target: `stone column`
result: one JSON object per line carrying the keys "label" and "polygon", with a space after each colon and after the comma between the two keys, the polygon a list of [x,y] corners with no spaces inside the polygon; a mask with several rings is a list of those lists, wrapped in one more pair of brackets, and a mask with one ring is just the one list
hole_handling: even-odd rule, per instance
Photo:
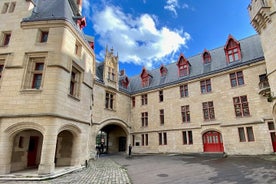
{"label": "stone column", "polygon": [[10,173],[11,165],[12,147],[12,142],[8,135],[9,134],[3,133],[1,130],[0,135],[0,168],[0,174],[6,174]]}
{"label": "stone column", "polygon": [[43,141],[41,154],[41,158],[38,170],[38,174],[42,175],[47,174],[53,173],[55,168],[55,164],[54,162],[56,146],[57,138],[57,131],[55,126],[51,127],[47,127],[47,130],[43,138]]}

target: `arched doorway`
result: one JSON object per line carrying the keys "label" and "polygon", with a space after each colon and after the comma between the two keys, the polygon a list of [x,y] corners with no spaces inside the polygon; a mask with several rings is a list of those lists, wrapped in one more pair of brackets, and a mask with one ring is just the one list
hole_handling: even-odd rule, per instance
{"label": "arched doorway", "polygon": [[223,141],[222,137],[220,133],[216,131],[209,131],[203,134],[203,140],[204,152],[224,152]]}
{"label": "arched doorway", "polygon": [[29,168],[36,168],[39,166],[40,162],[43,139],[43,136],[39,131],[31,129],[27,129],[19,132],[14,136],[13,141],[12,151],[11,158],[11,172],[15,171],[22,170]]}
{"label": "arched doorway", "polygon": [[72,163],[72,157],[73,149],[74,137],[72,133],[70,131],[64,130],[58,134],[56,148],[55,158],[55,162],[56,166],[70,166]]}
{"label": "arched doorway", "polygon": [[110,124],[105,126],[98,132],[96,140],[96,145],[98,149],[101,153],[113,153],[126,152],[127,144],[127,134],[124,129],[120,126],[115,124]]}

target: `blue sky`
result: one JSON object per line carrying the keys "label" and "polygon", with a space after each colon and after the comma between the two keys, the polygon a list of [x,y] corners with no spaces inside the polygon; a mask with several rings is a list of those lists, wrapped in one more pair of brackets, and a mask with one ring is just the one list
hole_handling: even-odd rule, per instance
{"label": "blue sky", "polygon": [[177,61],[181,52],[188,58],[197,54],[201,54],[205,48],[209,50],[225,45],[229,33],[237,39],[243,39],[256,33],[250,24],[247,8],[251,0],[150,0],[83,0],[83,14],[87,20],[87,26],[83,31],[89,35],[94,36],[95,40],[95,51],[97,61],[103,61],[106,46],[114,49],[115,56],[118,53],[120,63],[119,66],[120,70],[125,69],[128,76],[139,75],[144,67],[150,70]]}

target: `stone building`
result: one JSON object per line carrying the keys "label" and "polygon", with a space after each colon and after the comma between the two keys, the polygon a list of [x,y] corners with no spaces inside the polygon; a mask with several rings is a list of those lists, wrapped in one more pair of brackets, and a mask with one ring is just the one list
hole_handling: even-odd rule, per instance
{"label": "stone building", "polygon": [[93,157],[96,146],[102,146],[102,151],[108,153],[127,152],[127,145],[132,144],[134,153],[190,153],[219,152],[229,154],[269,154],[276,151],[276,137],[274,120],[276,116],[274,92],[276,88],[274,81],[276,77],[273,59],[276,49],[272,42],[268,42],[267,39],[275,39],[275,1],[252,1],[249,10],[253,25],[261,36],[255,35],[239,40],[230,34],[225,40],[225,45],[214,49],[205,49],[198,55],[187,58],[181,53],[176,61],[168,65],[162,65],[157,69],[149,71],[144,67],[139,76],[127,77],[123,70],[119,71],[119,57],[113,53],[113,49],[106,49],[104,61],[98,63],[95,59],[93,37],[84,34],[82,29],[87,23],[81,13],[82,5],[81,0],[57,0],[53,1],[39,0],[1,0],[0,5],[0,34],[0,101],[1,105],[0,116],[0,175],[32,167],[38,169],[38,174],[48,174],[54,172],[56,166],[80,166]]}

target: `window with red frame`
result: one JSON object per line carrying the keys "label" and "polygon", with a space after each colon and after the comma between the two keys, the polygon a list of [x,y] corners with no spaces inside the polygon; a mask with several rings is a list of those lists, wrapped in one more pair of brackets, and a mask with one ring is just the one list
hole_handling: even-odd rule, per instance
{"label": "window with red frame", "polygon": [[[47,42],[48,38],[48,36],[49,32],[47,31],[41,31],[41,33],[40,42],[43,43]],[[77,52],[77,51],[76,50],[76,52]]]}
{"label": "window with red frame", "polygon": [[232,38],[230,37],[228,40],[228,44],[226,45],[225,50],[226,58],[229,63],[237,61],[241,59],[241,52],[239,43]]}
{"label": "window with red frame", "polygon": [[164,109],[160,109],[160,125],[164,125]]}
{"label": "window with red frame", "polygon": [[204,120],[214,120],[215,118],[214,106],[212,101],[208,101],[210,102],[204,102],[202,103],[203,109],[203,114]]}
{"label": "window with red frame", "polygon": [[3,44],[1,45],[5,46],[9,45],[10,40],[11,36],[11,33],[4,33],[4,38],[3,36],[4,40],[3,38]]}
{"label": "window with red frame", "polygon": [[41,63],[37,62],[36,64],[35,62],[35,66],[33,71],[33,75],[32,88],[35,89],[39,89],[41,85],[43,72],[44,64],[45,63]]}
{"label": "window with red frame", "polygon": [[163,90],[160,90],[159,93],[159,102],[163,102],[164,99]]}
{"label": "window with red frame", "polygon": [[186,97],[188,97],[188,86],[186,83],[185,85],[181,85],[180,88],[180,96],[181,98]]}
{"label": "window with red frame", "polygon": [[246,95],[244,96],[234,97],[233,100],[235,113],[236,117],[240,117],[249,116],[250,114],[249,109],[249,105],[247,100],[247,96]]}
{"label": "window with red frame", "polygon": [[148,134],[142,134],[142,146],[148,146]]}
{"label": "window with red frame", "polygon": [[147,98],[147,94],[143,94],[142,96],[141,94],[141,105],[147,105],[148,101]]}
{"label": "window with red frame", "polygon": [[159,145],[167,145],[167,133],[165,132],[157,134],[159,135]]}
{"label": "window with red frame", "polygon": [[203,54],[203,60],[204,64],[212,62],[211,61],[211,56],[209,52],[205,51]]}
{"label": "window with red frame", "polygon": [[190,114],[189,105],[184,105],[186,106],[181,106],[181,111],[182,119],[182,123],[186,123],[190,122]]}
{"label": "window with red frame", "polygon": [[192,131],[184,131],[182,132],[183,142],[184,145],[189,145],[193,144],[193,138]]}
{"label": "window with red frame", "polygon": [[128,87],[129,81],[128,77],[125,77],[121,82],[122,87],[127,89]]}
{"label": "window with red frame", "polygon": [[200,82],[201,92],[202,94],[211,92],[212,91],[211,84],[211,80],[209,79],[201,81]]}
{"label": "window with red frame", "polygon": [[182,55],[184,54],[181,54],[177,63],[178,69],[178,73],[180,78],[181,77],[189,75],[190,64],[188,60],[186,60],[184,56]]}
{"label": "window with red frame", "polygon": [[150,77],[146,76],[142,78],[142,87],[146,87],[149,86],[149,78]]}
{"label": "window with red frame", "polygon": [[231,87],[235,87],[237,86],[244,85],[244,80],[243,73],[242,71],[238,71],[240,72],[230,73],[230,77]]}
{"label": "window with red frame", "polygon": [[161,66],[160,71],[161,77],[163,77],[167,75],[167,68],[163,66]]}
{"label": "window with red frame", "polygon": [[253,129],[253,127],[249,126],[251,127],[239,127],[238,130],[239,138],[240,142],[248,142],[246,141],[250,142],[255,141]]}
{"label": "window with red frame", "polygon": [[142,111],[141,116],[142,127],[147,127],[148,125],[148,112],[143,112]]}

